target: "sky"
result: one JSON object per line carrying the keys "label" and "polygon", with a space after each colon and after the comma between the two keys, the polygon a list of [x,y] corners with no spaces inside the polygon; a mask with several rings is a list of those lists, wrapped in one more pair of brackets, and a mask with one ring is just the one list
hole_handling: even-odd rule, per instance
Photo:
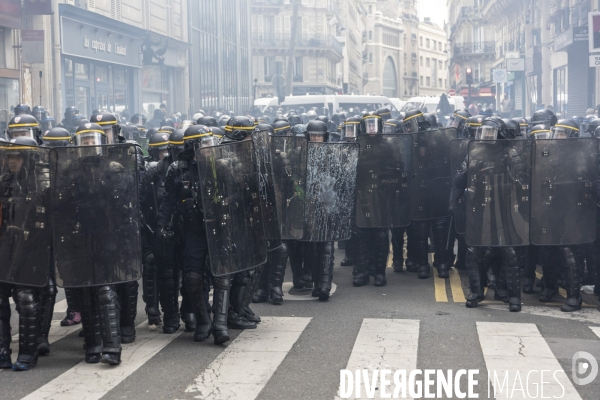
{"label": "sky", "polygon": [[439,25],[442,29],[444,26],[444,22],[447,18],[447,0],[419,0],[419,17],[422,21],[426,17],[430,17],[435,24]]}

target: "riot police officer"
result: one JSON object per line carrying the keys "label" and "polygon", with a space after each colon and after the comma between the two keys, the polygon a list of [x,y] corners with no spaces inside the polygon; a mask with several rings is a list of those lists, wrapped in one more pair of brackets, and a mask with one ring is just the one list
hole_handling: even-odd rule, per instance
{"label": "riot police officer", "polygon": [[36,143],[41,144],[42,142],[40,137],[41,133],[40,127],[38,122],[33,116],[26,114],[21,114],[12,118],[9,122],[6,132],[6,139],[10,141],[18,137],[22,137],[23,136],[28,137],[36,141]]}

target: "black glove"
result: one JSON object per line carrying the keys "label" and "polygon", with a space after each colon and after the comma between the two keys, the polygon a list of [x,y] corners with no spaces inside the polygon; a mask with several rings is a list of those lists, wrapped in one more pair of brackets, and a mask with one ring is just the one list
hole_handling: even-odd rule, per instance
{"label": "black glove", "polygon": [[161,240],[163,241],[167,241],[171,240],[174,236],[175,235],[173,231],[168,228],[164,227],[160,227],[156,232],[157,237]]}

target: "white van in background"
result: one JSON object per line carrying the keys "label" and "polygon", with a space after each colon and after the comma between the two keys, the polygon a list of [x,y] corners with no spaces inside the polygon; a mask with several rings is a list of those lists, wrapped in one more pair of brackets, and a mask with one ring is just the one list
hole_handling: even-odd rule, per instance
{"label": "white van in background", "polygon": [[[410,98],[404,106],[402,110],[406,111],[410,109],[415,108],[419,109],[425,112],[433,113],[437,115],[437,110],[440,109],[440,104],[441,96],[426,96],[422,97],[416,97]],[[446,96],[447,101],[453,109],[452,111],[465,108],[464,97],[460,96]]]}
{"label": "white van in background", "polygon": [[324,107],[328,107],[330,115],[337,112],[354,110],[358,113],[363,110],[374,111],[383,107],[388,107],[392,112],[399,111],[389,98],[384,96],[344,95],[307,95],[303,96],[287,96],[284,102],[280,104],[277,98],[264,98],[256,99],[254,104],[264,113],[268,107],[281,108],[286,112],[290,110],[296,110],[301,106],[307,111],[315,106],[319,111]]}

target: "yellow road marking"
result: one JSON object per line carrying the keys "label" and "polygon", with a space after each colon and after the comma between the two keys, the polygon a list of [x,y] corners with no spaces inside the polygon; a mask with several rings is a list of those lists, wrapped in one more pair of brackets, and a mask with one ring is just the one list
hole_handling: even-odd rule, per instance
{"label": "yellow road marking", "polygon": [[456,268],[451,268],[449,272],[450,280],[450,285],[454,302],[460,302],[464,303],[466,300],[464,292],[462,286],[460,275]]}
{"label": "yellow road marking", "polygon": [[445,279],[439,278],[435,272],[433,273],[434,279],[435,294],[436,302],[448,302],[448,298],[446,290],[446,284]]}

